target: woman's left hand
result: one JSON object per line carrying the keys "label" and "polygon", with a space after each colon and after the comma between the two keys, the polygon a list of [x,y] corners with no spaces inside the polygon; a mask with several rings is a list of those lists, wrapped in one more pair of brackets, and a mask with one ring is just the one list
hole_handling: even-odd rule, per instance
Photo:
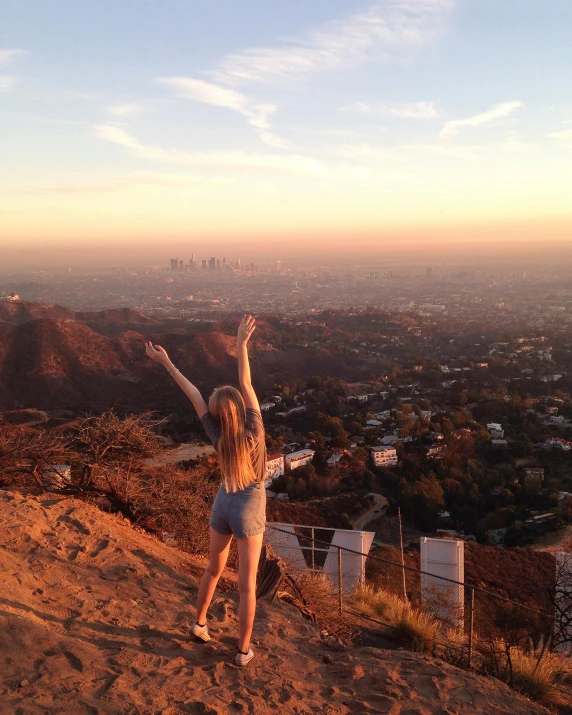
{"label": "woman's left hand", "polygon": [[145,343],[146,351],[147,356],[166,367],[170,367],[171,361],[167,353],[163,347],[158,345],[155,346],[149,341]]}

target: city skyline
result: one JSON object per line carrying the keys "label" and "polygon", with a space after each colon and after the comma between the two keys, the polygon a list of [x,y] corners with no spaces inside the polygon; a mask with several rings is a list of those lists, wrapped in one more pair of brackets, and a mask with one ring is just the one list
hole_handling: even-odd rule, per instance
{"label": "city skyline", "polygon": [[37,0],[24,0],[6,14],[0,48],[0,93],[5,106],[2,122],[5,141],[0,178],[0,248],[10,253],[16,242],[43,251],[58,247],[151,245],[158,240],[172,248],[199,237],[220,253],[238,241],[262,249],[270,242],[286,260],[285,250],[326,247],[339,252],[347,245],[367,249],[431,244],[569,241],[572,234],[571,177],[572,105],[563,94],[572,53],[568,40],[572,8],[559,0],[507,0],[502,3],[472,0],[321,0],[270,7],[253,0],[183,3],[176,0],[144,7],[131,1],[117,5],[105,0],[95,7],[59,0],[47,6]]}

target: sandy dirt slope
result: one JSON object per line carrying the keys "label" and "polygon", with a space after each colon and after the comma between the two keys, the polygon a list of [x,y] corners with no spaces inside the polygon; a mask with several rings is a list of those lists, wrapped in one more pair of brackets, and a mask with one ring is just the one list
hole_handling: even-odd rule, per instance
{"label": "sandy dirt slope", "polygon": [[253,643],[257,658],[244,670],[234,666],[237,609],[234,574],[227,572],[211,616],[212,643],[196,643],[188,636],[197,584],[204,564],[132,528],[121,519],[100,512],[78,501],[50,496],[32,497],[0,490],[0,710],[2,714],[96,715],[206,713],[224,715],[228,713],[340,714],[383,713],[394,715],[531,715],[545,711],[513,693],[501,683],[461,671],[442,662],[401,651],[382,651],[369,648],[350,648],[321,639],[318,630],[289,605],[260,603]]}

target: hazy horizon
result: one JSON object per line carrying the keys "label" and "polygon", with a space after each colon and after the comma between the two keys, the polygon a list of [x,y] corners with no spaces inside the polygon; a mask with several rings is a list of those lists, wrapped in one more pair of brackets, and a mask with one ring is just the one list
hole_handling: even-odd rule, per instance
{"label": "hazy horizon", "polygon": [[52,271],[72,269],[85,270],[118,267],[137,268],[155,266],[167,269],[171,258],[180,258],[187,264],[193,253],[198,262],[214,255],[232,260],[241,259],[243,263],[252,261],[264,263],[280,260],[284,268],[299,265],[340,265],[355,266],[367,261],[376,266],[403,264],[410,265],[486,265],[523,266],[528,268],[554,266],[561,268],[572,263],[572,243],[566,240],[524,241],[515,239],[511,241],[434,241],[430,245],[402,238],[400,241],[390,241],[390,245],[365,244],[354,241],[351,245],[330,243],[325,250],[301,238],[267,244],[246,241],[218,243],[193,241],[183,242],[165,242],[158,245],[138,244],[117,244],[104,247],[100,244],[56,246],[23,250],[22,246],[0,247],[0,275],[15,273],[35,273],[42,270]]}

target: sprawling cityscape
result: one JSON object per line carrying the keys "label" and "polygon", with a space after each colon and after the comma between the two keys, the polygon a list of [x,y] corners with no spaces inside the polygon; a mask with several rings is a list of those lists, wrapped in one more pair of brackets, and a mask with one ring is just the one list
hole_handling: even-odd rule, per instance
{"label": "sprawling cityscape", "polygon": [[160,313],[166,317],[178,318],[204,316],[211,312],[237,314],[243,312],[296,316],[318,314],[324,310],[370,307],[427,318],[493,322],[496,326],[514,324],[531,329],[558,328],[564,330],[572,318],[572,277],[567,264],[525,268],[506,265],[412,265],[371,261],[366,265],[285,265],[278,259],[263,264],[213,257],[197,260],[192,256],[188,262],[175,258],[160,266],[88,270],[82,269],[0,274],[0,299],[6,299],[14,292],[24,300],[58,304],[76,310],[102,310],[112,308],[129,308]]}

